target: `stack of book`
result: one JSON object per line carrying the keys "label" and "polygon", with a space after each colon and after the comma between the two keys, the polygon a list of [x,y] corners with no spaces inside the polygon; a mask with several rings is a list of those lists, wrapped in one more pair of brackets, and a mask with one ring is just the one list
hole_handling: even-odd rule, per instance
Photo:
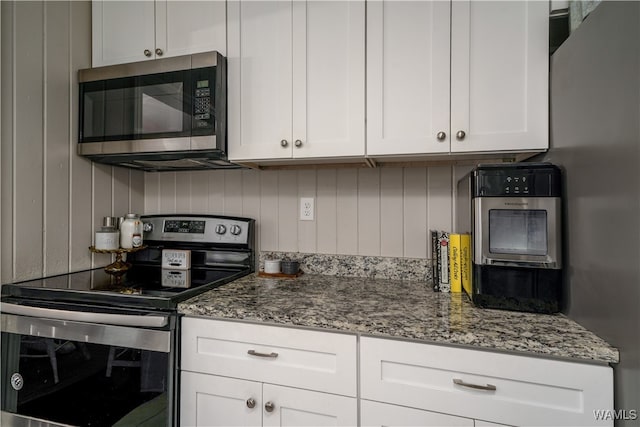
{"label": "stack of book", "polygon": [[469,234],[463,234],[451,233],[439,230],[431,230],[432,258],[432,266],[433,288],[435,292],[462,292],[463,288],[468,295],[471,295],[471,239]]}

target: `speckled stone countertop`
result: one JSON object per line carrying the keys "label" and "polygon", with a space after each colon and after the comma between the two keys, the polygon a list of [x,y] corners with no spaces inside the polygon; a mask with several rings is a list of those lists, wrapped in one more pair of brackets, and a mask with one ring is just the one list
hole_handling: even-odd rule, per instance
{"label": "speckled stone countertop", "polygon": [[603,363],[618,363],[619,357],[618,350],[562,314],[546,315],[476,308],[464,294],[434,293],[426,282],[344,277],[305,274],[295,279],[262,278],[254,274],[205,293],[179,304],[178,310],[181,314],[222,319],[231,319],[279,325],[358,333],[365,335],[423,341],[429,343],[456,345],[556,358]]}

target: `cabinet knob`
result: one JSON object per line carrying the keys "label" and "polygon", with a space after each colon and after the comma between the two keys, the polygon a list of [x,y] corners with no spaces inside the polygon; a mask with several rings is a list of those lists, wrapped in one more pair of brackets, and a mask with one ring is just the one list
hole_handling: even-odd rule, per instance
{"label": "cabinet knob", "polygon": [[302,141],[298,139],[299,140],[295,140],[294,145],[299,148],[300,147],[302,146]]}
{"label": "cabinet knob", "polygon": [[283,139],[283,140],[280,141],[281,146],[283,147],[287,147],[288,145],[288,141]]}
{"label": "cabinet knob", "polygon": [[265,405],[265,410],[268,412],[273,412],[275,408],[275,404],[269,401]]}
{"label": "cabinet knob", "polygon": [[441,131],[437,133],[437,140],[440,141],[444,141],[446,137],[446,133]]}
{"label": "cabinet knob", "polygon": [[149,49],[145,49],[144,51],[144,55],[147,57],[149,57],[153,54],[152,53]]}
{"label": "cabinet knob", "polygon": [[456,138],[459,140],[463,140],[465,138],[466,134],[464,131],[461,130],[456,133]]}
{"label": "cabinet knob", "polygon": [[156,48],[155,50],[155,54],[158,56],[162,56],[163,54],[163,50],[159,48]]}
{"label": "cabinet knob", "polygon": [[254,399],[252,398],[250,398],[246,400],[246,403],[247,407],[251,409],[255,407],[256,403]]}

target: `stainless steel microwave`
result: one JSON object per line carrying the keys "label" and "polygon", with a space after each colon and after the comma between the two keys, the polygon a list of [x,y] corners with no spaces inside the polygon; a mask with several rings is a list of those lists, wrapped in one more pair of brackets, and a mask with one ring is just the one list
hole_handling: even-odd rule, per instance
{"label": "stainless steel microwave", "polygon": [[239,167],[226,160],[226,59],[218,52],[204,53],[79,70],[79,131],[78,154],[99,162],[152,171],[234,167]]}

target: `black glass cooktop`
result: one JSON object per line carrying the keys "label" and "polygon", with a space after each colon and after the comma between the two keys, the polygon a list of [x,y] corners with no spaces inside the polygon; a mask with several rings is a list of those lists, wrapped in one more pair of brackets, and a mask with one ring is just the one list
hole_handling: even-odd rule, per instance
{"label": "black glass cooktop", "polygon": [[198,294],[222,285],[250,273],[250,269],[226,268],[194,268],[187,270],[166,270],[156,266],[135,265],[118,280],[113,276],[108,274],[101,268],[9,284],[2,285],[2,301],[14,300],[14,298],[85,304],[110,305],[121,307],[142,307],[171,310],[180,302]]}

